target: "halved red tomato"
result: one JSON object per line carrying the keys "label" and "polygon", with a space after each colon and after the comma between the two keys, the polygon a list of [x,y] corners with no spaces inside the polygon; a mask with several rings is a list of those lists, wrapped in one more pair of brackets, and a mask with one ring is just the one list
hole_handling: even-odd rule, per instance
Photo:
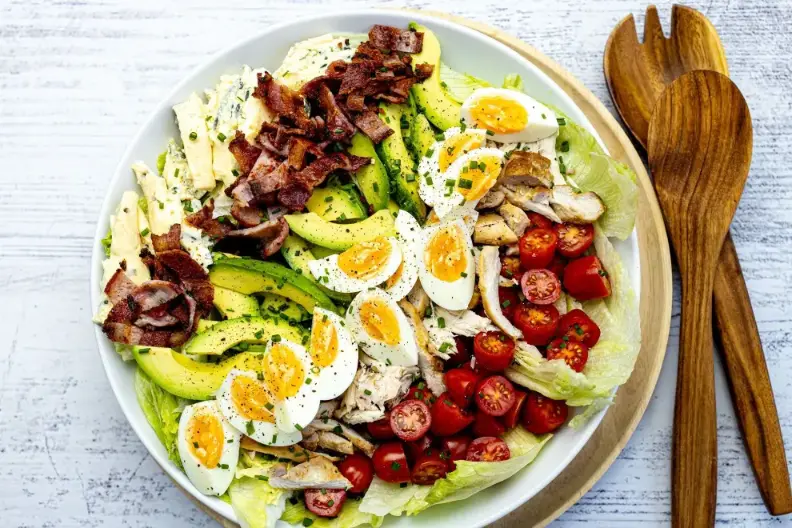
{"label": "halved red tomato", "polygon": [[514,428],[519,422],[521,416],[521,412],[528,395],[526,392],[515,389],[515,403],[511,408],[502,418],[504,426],[508,429]]}
{"label": "halved red tomato", "polygon": [[433,439],[432,434],[428,433],[416,441],[406,442],[405,447],[405,451],[408,458],[408,462],[413,463],[428,450],[432,449]]}
{"label": "halved red tomato", "polygon": [[373,464],[369,458],[359,453],[355,453],[348,456],[338,464],[338,468],[342,475],[353,484],[348,491],[352,493],[360,494],[365,492],[371,484],[374,473],[374,469]]}
{"label": "halved red tomato", "polygon": [[423,436],[430,428],[432,421],[431,412],[429,406],[421,400],[404,400],[391,410],[390,419],[390,426],[393,431],[400,439],[408,442],[417,440]]}
{"label": "halved red tomato", "polygon": [[466,460],[471,461],[485,461],[489,462],[496,461],[504,461],[510,459],[510,451],[507,444],[501,439],[494,437],[480,437],[471,442],[466,455]]}
{"label": "halved red tomato", "polygon": [[444,374],[444,378],[449,396],[459,405],[463,407],[467,407],[471,404],[480,376],[469,369],[461,368],[450,370]]}
{"label": "halved red tomato", "polygon": [[538,213],[532,211],[527,213],[529,221],[528,229],[537,228],[544,228],[548,229],[553,226],[553,222],[549,219],[542,215]]}
{"label": "halved red tomato", "polygon": [[458,405],[449,397],[448,393],[443,393],[433,405],[431,410],[432,420],[431,431],[436,436],[448,436],[457,434],[471,424],[474,419],[473,415]]}
{"label": "halved red tomato", "polygon": [[555,225],[555,230],[558,237],[558,253],[568,258],[575,258],[581,255],[592,245],[594,236],[594,230],[592,224],[582,224],[564,223]]}
{"label": "halved red tomato", "polygon": [[522,424],[525,429],[535,434],[543,434],[555,431],[566,421],[568,414],[568,407],[564,401],[559,401],[550,399],[536,392],[529,392],[522,414]]}
{"label": "halved red tomato", "polygon": [[439,451],[427,453],[418,458],[412,470],[411,479],[414,484],[421,485],[431,485],[437,480],[446,476],[448,467],[446,462],[441,456]]}
{"label": "halved red tomato", "polygon": [[373,455],[372,460],[375,472],[378,477],[387,482],[396,483],[408,482],[410,479],[410,470],[402,442],[393,441],[381,444],[377,447]]}
{"label": "halved red tomato", "polygon": [[305,504],[307,509],[314,514],[320,517],[330,518],[335,517],[340,513],[347,496],[346,490],[330,489],[320,488],[322,489],[306,489],[304,495]]}
{"label": "halved red tomato", "polygon": [[474,341],[474,355],[476,359],[476,365],[488,371],[495,372],[504,370],[510,365],[514,357],[514,353],[515,343],[511,338],[501,331],[490,331],[486,332],[481,332],[476,335]]}
{"label": "halved red tomato", "polygon": [[391,428],[390,421],[390,412],[387,412],[384,417],[374,422],[368,423],[366,427],[369,433],[374,439],[381,440],[386,440],[394,438],[395,434]]}
{"label": "halved red tomato", "polygon": [[517,287],[507,287],[509,288],[499,287],[498,292],[501,309],[504,315],[511,321],[513,321],[513,316],[516,309],[520,302],[520,300]]}
{"label": "halved red tomato", "polygon": [[555,255],[553,259],[550,263],[546,268],[552,272],[561,280],[563,276],[564,269],[568,261],[559,255]]}
{"label": "halved red tomato", "polygon": [[478,410],[475,416],[475,420],[472,427],[472,431],[475,437],[490,436],[499,437],[506,432],[506,426],[496,417]]}
{"label": "halved red tomato", "polygon": [[433,404],[435,400],[433,395],[430,390],[426,388],[426,384],[424,382],[420,382],[416,385],[411,387],[410,388],[405,398],[409,400],[412,399],[416,400],[423,401],[429,405]]}
{"label": "halved red tomato", "polygon": [[506,414],[516,401],[516,397],[514,388],[511,382],[503,376],[496,375],[487,378],[480,382],[475,395],[476,404],[480,410],[492,416],[502,416]]}
{"label": "halved red tomato", "polygon": [[535,228],[526,231],[519,241],[520,260],[524,269],[528,270],[546,267],[552,260],[556,250],[557,242],[557,235],[551,228]]}
{"label": "halved red tomato", "polygon": [[547,347],[545,356],[548,361],[556,359],[563,359],[567,364],[571,368],[577,372],[581,372],[585,366],[588,358],[588,346],[581,342],[573,341],[566,337],[556,339],[550,342]]}
{"label": "halved red tomato", "polygon": [[513,323],[522,331],[524,341],[529,344],[537,346],[543,346],[550,342],[557,332],[559,323],[559,313],[553,304],[543,305],[536,305],[526,302],[519,305],[515,311]]}
{"label": "halved red tomato", "polygon": [[516,256],[505,256],[501,256],[501,271],[500,275],[506,278],[519,281],[522,275],[523,271],[521,264],[520,258]]}
{"label": "halved red tomato", "polygon": [[459,336],[455,336],[454,339],[456,346],[456,352],[449,357],[445,362],[445,365],[449,367],[456,367],[461,366],[469,362],[471,355],[471,340],[469,337]]}
{"label": "halved red tomato", "polygon": [[582,301],[602,298],[610,296],[611,291],[611,286],[609,281],[607,272],[603,269],[602,264],[598,257],[592,255],[579,258],[570,262],[565,268],[563,283],[566,291],[576,299]]}
{"label": "halved red tomato", "polygon": [[559,337],[567,336],[570,341],[576,341],[581,342],[589,347],[593,347],[599,341],[600,335],[600,330],[598,326],[586,313],[579,309],[574,309],[561,316],[556,334]]}
{"label": "halved red tomato", "polygon": [[448,465],[449,471],[455,470],[456,466],[455,462],[459,460],[465,460],[468,447],[472,440],[469,436],[463,435],[456,435],[443,438],[440,443],[440,447],[442,451],[446,456],[446,461]]}
{"label": "halved red tomato", "polygon": [[552,271],[545,269],[533,269],[524,273],[521,279],[522,292],[528,301],[535,304],[545,305],[554,303],[560,297],[561,291],[561,283]]}

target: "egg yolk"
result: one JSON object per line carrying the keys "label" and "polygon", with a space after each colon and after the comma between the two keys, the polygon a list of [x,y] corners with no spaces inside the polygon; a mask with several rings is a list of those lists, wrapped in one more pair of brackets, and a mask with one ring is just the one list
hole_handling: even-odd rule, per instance
{"label": "egg yolk", "polygon": [[290,348],[282,344],[274,344],[264,359],[263,370],[265,381],[275,397],[279,400],[294,396],[298,393],[305,380],[305,369],[301,361]]}
{"label": "egg yolk", "polygon": [[339,352],[338,336],[334,324],[327,315],[318,312],[314,314],[311,338],[310,353],[314,362],[318,367],[323,368],[328,366],[333,363]]}
{"label": "egg yolk", "polygon": [[219,418],[215,414],[198,412],[191,417],[188,424],[185,437],[191,453],[202,465],[208,469],[212,469],[218,466],[222,453],[224,441],[224,433],[222,424]]}
{"label": "egg yolk", "polygon": [[396,316],[390,306],[383,299],[373,298],[362,303],[359,309],[359,318],[367,334],[378,341],[382,342],[389,345],[397,345],[400,341],[400,335],[399,324]]}
{"label": "egg yolk", "polygon": [[464,240],[465,236],[460,227],[456,225],[450,225],[441,229],[431,237],[424,250],[424,262],[427,269],[433,276],[445,282],[452,282],[458,280],[467,269],[467,256]]}
{"label": "egg yolk", "polygon": [[439,155],[439,167],[441,172],[445,172],[451,164],[463,155],[475,149],[482,147],[484,139],[481,135],[466,133],[460,133],[445,140],[442,145]]}
{"label": "egg yolk", "polygon": [[390,241],[384,237],[378,237],[373,240],[357,244],[340,254],[338,258],[338,266],[345,274],[353,278],[360,279],[365,279],[378,273],[388,261],[392,252],[392,247]]}
{"label": "egg yolk", "polygon": [[477,200],[483,197],[496,183],[502,168],[502,162],[497,156],[482,156],[471,161],[467,166],[463,168],[457,183],[459,193],[463,195],[467,201]]}
{"label": "egg yolk", "polygon": [[264,421],[264,422],[275,423],[274,417],[270,410],[272,406],[262,383],[247,376],[240,375],[234,378],[231,385],[231,396],[234,406],[241,416],[249,420]]}
{"label": "egg yolk", "polygon": [[486,129],[499,134],[506,134],[518,132],[526,126],[528,119],[527,110],[518,102],[512,99],[499,96],[487,96],[476,100],[470,111],[476,126]]}
{"label": "egg yolk", "polygon": [[394,274],[386,280],[385,285],[385,290],[389,290],[398,282],[402,275],[404,270],[404,261],[402,261]]}

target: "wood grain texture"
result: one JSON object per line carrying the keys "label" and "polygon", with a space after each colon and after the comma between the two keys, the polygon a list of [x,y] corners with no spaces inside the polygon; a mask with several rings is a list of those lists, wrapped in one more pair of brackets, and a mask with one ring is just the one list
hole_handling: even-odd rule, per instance
{"label": "wood grain texture", "polygon": [[[147,454],[121,414],[102,371],[89,322],[88,265],[94,226],[110,175],[129,140],[164,94],[209,54],[265,26],[311,11],[315,13],[370,6],[365,0],[284,1],[230,0],[222,3],[200,0],[165,3],[158,0],[0,0],[0,160],[0,321],[0,506],[4,527],[210,527],[216,525],[175,488]],[[792,73],[786,59],[792,52],[792,2],[704,1],[689,2],[706,14],[719,29],[730,63],[730,73],[750,104],[755,128],[755,151],[752,172],[731,229],[752,299],[785,436],[792,440],[792,332],[792,154],[789,109],[792,105]],[[590,492],[553,524],[553,528],[667,526],[670,521],[670,449],[680,310],[677,282],[668,353],[655,394],[638,429],[614,464]],[[494,0],[459,0],[452,7],[457,14],[491,24],[536,46],[583,82],[612,110],[602,72],[602,52],[609,30],[628,12],[641,13],[646,3],[635,0],[581,0],[571,3],[530,2],[505,4]],[[719,527],[792,526],[789,518],[772,519],[764,508],[743,447],[720,362],[716,356],[716,400],[719,428],[719,501],[716,517]],[[422,9],[450,9],[443,1],[409,0],[405,5]],[[658,2],[661,19],[668,20],[671,2]],[[386,1],[386,6],[404,6],[404,2]]]}

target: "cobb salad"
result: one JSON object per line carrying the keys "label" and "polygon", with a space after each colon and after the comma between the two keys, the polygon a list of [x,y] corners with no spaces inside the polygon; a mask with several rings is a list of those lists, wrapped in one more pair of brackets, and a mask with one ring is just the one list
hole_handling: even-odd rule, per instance
{"label": "cobb salad", "polygon": [[125,192],[109,222],[101,287],[104,294],[93,318],[124,360],[135,364],[137,401],[169,455],[199,492],[229,502],[242,526],[271,527],[278,521],[305,526],[380,526],[387,515],[415,515],[434,505],[462,500],[509,478],[530,464],[559,427],[577,427],[610,403],[616,387],[628,380],[641,344],[637,303],[624,267],[609,238],[626,239],[633,231],[638,198],[631,170],[606,156],[593,137],[561,112],[525,93],[519,76],[509,75],[499,86],[445,65],[437,37],[426,27],[411,23],[407,29],[376,25],[366,34],[328,34],[294,44],[278,69],[245,67],[173,107],[180,137],[171,139],[154,165],[139,161],[130,168],[140,190]]}

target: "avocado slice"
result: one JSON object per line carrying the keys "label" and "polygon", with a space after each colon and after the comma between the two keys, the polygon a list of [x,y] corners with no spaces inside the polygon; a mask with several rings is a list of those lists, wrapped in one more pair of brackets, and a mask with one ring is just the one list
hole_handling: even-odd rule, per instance
{"label": "avocado slice", "polygon": [[322,292],[332,299],[341,302],[348,303],[352,301],[352,294],[335,292],[317,282],[311,273],[308,264],[309,262],[323,257],[316,256],[312,249],[306,241],[294,234],[290,234],[284,242],[281,248],[281,253],[289,266],[304,277],[315,283]]}
{"label": "avocado slice", "polygon": [[173,395],[192,400],[205,400],[213,398],[216,392],[220,387],[228,373],[233,369],[262,371],[262,353],[243,352],[217,363],[201,362],[193,360],[183,354],[169,348],[148,347],[134,346],[132,350],[133,356],[140,368],[158,385]]}
{"label": "avocado slice", "polygon": [[200,333],[206,330],[221,321],[210,320],[208,319],[199,319],[196,328],[196,332]]}
{"label": "avocado slice", "polygon": [[380,108],[382,119],[394,132],[377,146],[378,151],[388,171],[391,183],[391,192],[395,200],[401,208],[405,210],[422,222],[426,215],[426,207],[418,193],[419,184],[416,172],[415,162],[404,142],[400,125],[402,117],[407,110],[407,106],[390,103],[381,103]]}
{"label": "avocado slice", "polygon": [[[310,251],[316,259],[321,259],[336,254],[338,254],[342,251],[327,248],[320,246],[314,245],[310,245]],[[387,207],[390,208],[390,201]],[[397,208],[398,211],[398,205]]]}
{"label": "avocado slice", "polygon": [[315,188],[310,198],[306,204],[308,211],[315,213],[324,219],[331,222],[344,221],[355,221],[368,217],[366,210],[361,201],[359,193],[351,184],[344,186],[336,184],[321,188]]}
{"label": "avocado slice", "polygon": [[388,210],[381,210],[366,219],[359,222],[348,224],[339,224],[328,222],[314,213],[294,214],[284,215],[291,230],[304,239],[314,244],[328,248],[343,251],[358,243],[368,241],[381,236],[395,236],[395,227],[393,215]]}
{"label": "avocado slice", "polygon": [[215,286],[213,303],[223,316],[230,319],[246,316],[259,316],[260,314],[258,301],[253,296],[244,294],[228,289],[217,286]]}
{"label": "avocado slice", "polygon": [[372,163],[363,167],[355,173],[354,179],[363,196],[373,212],[386,208],[390,190],[390,186],[386,170],[375,150],[374,145],[370,139],[359,131],[351,138],[351,144],[346,151],[353,155],[372,158]]}
{"label": "avocado slice", "polygon": [[262,344],[266,344],[273,336],[278,335],[282,338],[300,344],[306,335],[296,324],[277,317],[241,317],[218,322],[203,332],[195,334],[183,347],[184,353],[206,355],[220,355],[232,347],[242,342]]}
{"label": "avocado slice", "polygon": [[209,274],[210,281],[215,285],[248,295],[267,292],[274,293],[292,300],[304,307],[309,313],[313,312],[314,306],[318,305],[324,308],[335,311],[335,306],[332,300],[311,280],[297,272],[277,263],[261,261],[247,258],[225,258],[220,254],[215,254],[215,263],[211,268]]}
{"label": "avocado slice", "polygon": [[424,113],[430,122],[441,130],[445,130],[452,127],[459,126],[461,105],[446,94],[441,84],[440,73],[440,60],[441,52],[439,40],[430,30],[423,26],[416,24],[410,26],[424,34],[422,51],[411,58],[414,65],[425,63],[433,64],[434,68],[431,76],[422,82],[414,85],[411,89],[419,110]]}
{"label": "avocado slice", "polygon": [[302,306],[291,300],[279,295],[271,293],[264,293],[261,297],[261,302],[260,311],[263,316],[279,316],[291,321],[300,322],[311,318],[311,315]]}
{"label": "avocado slice", "polygon": [[428,119],[422,114],[417,114],[411,123],[410,132],[410,149],[414,159],[418,164],[425,154],[435,143],[435,133]]}

